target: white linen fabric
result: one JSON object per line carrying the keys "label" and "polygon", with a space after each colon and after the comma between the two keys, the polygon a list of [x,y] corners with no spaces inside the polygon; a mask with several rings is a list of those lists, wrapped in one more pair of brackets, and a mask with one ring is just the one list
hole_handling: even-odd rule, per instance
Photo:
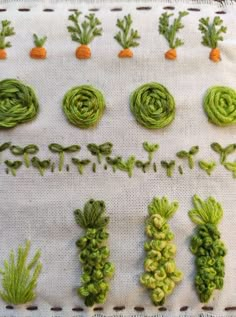
{"label": "white linen fabric", "polygon": [[[80,283],[80,266],[75,242],[83,232],[74,221],[73,211],[84,206],[85,202],[91,198],[105,201],[110,220],[109,231],[110,260],[115,263],[116,269],[107,301],[99,315],[150,316],[158,315],[163,316],[236,315],[233,311],[226,312],[225,307],[236,306],[236,180],[219,164],[218,155],[210,149],[211,142],[218,142],[224,146],[236,141],[236,126],[222,128],[209,123],[203,109],[202,102],[204,94],[209,87],[216,85],[236,87],[236,6],[230,3],[223,7],[214,2],[112,1],[52,1],[48,2],[26,1],[2,1],[0,8],[7,8],[6,12],[0,12],[0,19],[10,19],[17,34],[11,38],[13,47],[8,50],[8,59],[0,62],[0,79],[16,78],[35,88],[40,104],[40,113],[35,120],[12,129],[0,131],[0,143],[9,141],[17,145],[37,144],[40,148],[39,157],[58,161],[58,157],[48,150],[47,145],[53,142],[64,145],[81,144],[82,150],[76,155],[66,155],[66,163],[70,163],[70,156],[95,159],[85,148],[88,143],[100,144],[110,140],[114,145],[113,155],[121,155],[125,158],[132,154],[143,161],[147,157],[142,147],[142,142],[147,141],[160,144],[160,148],[155,156],[158,167],[157,173],[149,172],[145,174],[136,169],[132,178],[128,178],[127,174],[118,171],[114,174],[108,166],[107,172],[98,166],[97,173],[92,173],[91,168],[86,168],[82,177],[71,164],[70,172],[46,172],[42,178],[36,169],[22,167],[17,173],[17,177],[6,175],[4,164],[0,164],[0,267],[9,255],[10,250],[15,249],[27,239],[32,240],[31,254],[40,247],[42,253],[43,270],[38,281],[37,298],[33,304],[39,306],[37,311],[27,311],[25,306],[10,311],[5,308],[5,302],[0,302],[0,316],[38,317],[96,315],[92,308],[79,312],[71,311],[76,306],[84,307],[83,302],[76,294],[76,289]],[[154,196],[167,196],[171,200],[178,200],[180,204],[178,211],[170,222],[178,249],[176,259],[177,265],[184,273],[184,279],[165,303],[168,312],[160,312],[152,305],[148,293],[139,283],[139,277],[143,270],[144,251],[143,246],[145,240],[144,223],[148,205]],[[204,199],[212,195],[223,205],[224,217],[219,227],[227,247],[225,285],[221,292],[216,292],[211,302],[206,305],[214,307],[212,312],[204,312],[194,289],[193,281],[195,272],[194,258],[189,249],[190,238],[195,228],[187,215],[192,206],[192,197],[195,193]],[[170,126],[160,130],[148,130],[137,124],[129,109],[129,97],[132,91],[142,84],[154,81],[168,87],[176,102],[176,118]],[[67,122],[62,110],[62,97],[72,86],[91,84],[103,92],[106,99],[106,111],[97,127],[83,131]],[[102,22],[103,34],[91,43],[92,59],[80,61],[75,58],[76,43],[72,42],[67,31],[69,9],[80,9],[85,15],[93,8],[100,9],[95,13]],[[190,11],[183,21],[186,27],[178,34],[186,44],[177,49],[178,57],[176,61],[166,61],[163,55],[168,48],[167,41],[158,33],[158,19],[166,6],[174,6],[173,13],[190,8],[199,8],[201,11]],[[201,35],[198,29],[198,21],[200,17],[214,16],[216,11],[226,11],[222,17],[228,29],[225,40],[219,44],[223,59],[217,65],[208,59],[210,49],[201,45]],[[178,163],[182,163],[175,155],[177,151],[189,148],[194,145],[199,145],[200,151],[196,159],[217,160],[217,168],[210,177],[196,166],[192,171],[187,168],[187,161],[183,163],[184,173],[182,177],[176,169],[173,178],[168,178],[160,165],[160,160],[176,159]],[[140,46],[134,49],[133,59],[120,59],[116,56],[121,48],[113,38],[117,31],[116,20],[129,13],[133,16],[133,28],[138,28],[141,35]],[[33,45],[32,33],[49,36],[46,44],[48,59],[41,61],[29,59],[29,52]],[[7,151],[2,153],[1,161],[14,157]],[[126,306],[122,312],[116,312],[112,309],[116,306]],[[134,306],[141,306],[145,308],[144,312],[135,312]],[[50,307],[61,307],[62,311],[52,312]],[[136,10],[142,6],[150,6],[151,10]],[[19,12],[18,8],[30,8],[30,12]],[[187,312],[179,312],[182,306],[188,306]],[[230,161],[235,160],[235,155],[230,155]],[[110,11],[118,7],[123,11]],[[44,12],[48,7],[54,11]]]}

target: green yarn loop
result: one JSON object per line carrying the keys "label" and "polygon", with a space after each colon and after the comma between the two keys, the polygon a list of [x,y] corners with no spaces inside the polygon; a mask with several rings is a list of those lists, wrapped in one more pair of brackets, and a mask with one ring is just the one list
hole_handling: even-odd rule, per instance
{"label": "green yarn loop", "polygon": [[76,126],[80,128],[84,129],[88,128],[97,124],[103,114],[105,107],[105,100],[101,92],[92,86],[88,85],[81,85],[83,86],[78,86],[71,89],[65,94],[63,101],[63,109],[66,116],[69,121]]}
{"label": "green yarn loop", "polygon": [[236,91],[231,88],[223,86],[213,86],[207,90],[206,94],[204,98],[204,109],[207,115],[210,122],[216,125],[221,126],[226,126],[236,124]]}
{"label": "green yarn loop", "polygon": [[164,127],[170,124],[174,120],[175,116],[175,101],[173,97],[165,87],[158,83],[152,82],[143,85],[137,88],[132,94],[130,98],[130,108],[138,123],[149,129],[159,129]]}
{"label": "green yarn loop", "polygon": [[32,120],[38,113],[39,105],[37,98],[34,91],[31,87],[24,85],[21,81],[14,79],[6,79],[0,82],[0,128],[12,128],[19,124]]}

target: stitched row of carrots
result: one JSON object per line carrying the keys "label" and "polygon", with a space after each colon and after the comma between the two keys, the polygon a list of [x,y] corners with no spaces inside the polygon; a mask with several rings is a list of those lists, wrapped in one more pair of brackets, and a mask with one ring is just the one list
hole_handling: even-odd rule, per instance
{"label": "stitched row of carrots", "polygon": [[[101,25],[101,21],[93,14],[86,15],[81,22],[81,12],[77,11],[69,16],[70,25],[67,28],[72,40],[80,44],[75,51],[76,58],[81,59],[89,59],[91,56],[91,51],[89,44],[93,41],[95,37],[101,36],[103,31]],[[182,20],[189,13],[181,10],[175,18],[173,13],[163,13],[159,19],[159,32],[168,42],[169,48],[165,54],[165,59],[174,60],[177,58],[177,51],[176,49],[184,44],[183,40],[177,37],[177,33],[184,27]],[[220,51],[218,47],[218,42],[223,40],[222,34],[226,33],[227,29],[223,24],[223,20],[219,16],[215,16],[211,21],[209,17],[199,19],[199,29],[202,34],[202,44],[210,48],[211,50],[208,58],[214,62],[218,62],[221,60]],[[121,58],[129,58],[133,57],[133,52],[131,48],[137,47],[139,44],[140,36],[138,30],[133,29],[132,24],[133,22],[130,13],[122,19],[118,19],[116,25],[120,31],[113,38],[119,43],[122,49],[117,56]],[[2,26],[0,32],[0,59],[6,59],[7,57],[6,48],[11,47],[11,43],[5,39],[15,34],[14,29],[11,25],[10,21],[5,20],[1,22]],[[35,47],[30,52],[30,57],[37,59],[45,59],[47,56],[47,52],[44,46],[48,37],[45,36],[41,38],[35,34],[33,34]]]}

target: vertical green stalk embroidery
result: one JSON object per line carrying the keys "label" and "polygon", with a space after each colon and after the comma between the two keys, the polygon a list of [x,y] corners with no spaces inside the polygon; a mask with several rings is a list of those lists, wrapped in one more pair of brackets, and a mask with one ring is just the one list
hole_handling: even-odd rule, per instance
{"label": "vertical green stalk embroidery", "polygon": [[223,242],[220,239],[221,236],[217,226],[220,222],[223,216],[223,210],[220,204],[213,197],[209,197],[206,201],[201,200],[197,195],[194,195],[193,200],[194,209],[189,211],[189,217],[197,226],[197,233],[192,237],[190,250],[196,256],[196,268],[195,285],[200,301],[205,303],[209,301],[215,289],[223,289],[225,270],[224,257],[226,254],[226,249]]}
{"label": "vertical green stalk embroidery", "polygon": [[50,168],[51,166],[51,161],[49,160],[41,160],[37,157],[33,157],[31,160],[32,164],[33,167],[37,168],[41,176],[44,176],[45,170]]}
{"label": "vertical green stalk embroidery", "polygon": [[172,177],[175,167],[175,162],[176,161],[172,160],[169,162],[165,161],[161,161],[161,166],[166,169],[166,174],[168,177]]}
{"label": "vertical green stalk embroidery", "polygon": [[[15,305],[28,303],[32,301],[36,298],[35,289],[37,285],[37,281],[42,268],[42,264],[39,261],[41,253],[38,249],[35,254],[32,260],[27,264],[27,259],[29,254],[30,248],[30,241],[26,241],[25,247],[19,246],[17,253],[17,259],[13,250],[11,251],[9,261],[5,260],[4,263],[4,268],[0,269],[0,273],[2,276],[2,288],[3,288],[0,292],[1,297],[6,303]],[[34,271],[31,273],[32,269]]]}
{"label": "vertical green stalk embroidery", "polygon": [[81,147],[78,145],[72,145],[67,147],[63,147],[62,145],[56,143],[52,143],[47,147],[49,148],[51,152],[60,154],[59,155],[59,165],[58,167],[59,171],[62,171],[64,164],[64,153],[72,153],[80,151]]}
{"label": "vertical green stalk embroidery", "polygon": [[86,166],[89,164],[90,164],[91,161],[87,159],[81,160],[80,160],[76,158],[72,158],[71,160],[73,164],[77,167],[79,174],[82,175],[85,167]]}
{"label": "vertical green stalk embroidery", "polygon": [[17,170],[22,166],[22,162],[20,161],[13,161],[7,160],[4,162],[6,165],[10,170],[13,176],[16,176],[16,170]]}
{"label": "vertical green stalk embroidery", "polygon": [[201,160],[198,163],[200,168],[206,172],[209,176],[211,175],[216,166],[216,165],[215,161],[211,161],[209,162]]}
{"label": "vertical green stalk embroidery", "polygon": [[97,145],[93,143],[91,143],[87,145],[87,149],[89,150],[92,155],[96,156],[99,164],[101,164],[102,158],[104,155],[105,157],[111,155],[112,151],[113,144],[109,142],[107,142],[100,145]]}
{"label": "vertical green stalk embroidery", "polygon": [[77,292],[84,300],[86,306],[92,306],[95,304],[101,304],[105,302],[109,289],[109,285],[108,280],[114,275],[114,265],[110,262],[108,260],[110,253],[109,248],[104,245],[109,235],[106,228],[109,221],[109,217],[105,216],[105,203],[102,201],[96,201],[92,199],[85,204],[83,211],[77,209],[74,213],[76,222],[81,228],[85,229],[85,234],[75,243],[80,250],[80,254],[79,257],[82,264],[82,269],[83,273],[81,279],[82,285],[78,288]]}
{"label": "vertical green stalk embroidery", "polygon": [[182,280],[183,276],[182,272],[178,270],[174,259],[176,252],[176,247],[172,240],[174,239],[174,235],[170,228],[169,224],[167,222],[174,214],[178,208],[178,202],[175,201],[170,204],[166,196],[162,198],[154,198],[148,207],[148,217],[146,221],[145,232],[149,239],[144,246],[147,256],[144,263],[145,273],[141,275],[140,280],[141,284],[151,291],[151,298],[155,306],[163,305],[166,299],[166,297],[172,293],[176,284]]}
{"label": "vertical green stalk embroidery", "polygon": [[143,146],[144,150],[148,153],[148,161],[151,163],[153,159],[155,152],[159,149],[159,145],[157,144],[152,144],[147,142],[143,142]]}
{"label": "vertical green stalk embroidery", "polygon": [[199,152],[199,148],[198,146],[194,146],[192,147],[191,147],[189,151],[185,151],[183,150],[176,153],[176,156],[179,158],[183,159],[187,159],[188,161],[188,165],[190,169],[193,169],[194,167],[194,163],[193,156],[197,154]]}
{"label": "vertical green stalk embroidery", "polygon": [[236,144],[230,144],[224,148],[218,143],[215,142],[211,144],[211,149],[220,155],[220,163],[224,165],[224,164],[226,161],[228,156],[236,151]]}
{"label": "vertical green stalk embroidery", "polygon": [[37,153],[39,150],[38,146],[34,144],[30,144],[24,147],[16,146],[17,145],[12,145],[10,148],[11,153],[17,156],[19,155],[19,156],[23,155],[24,163],[27,168],[31,167],[30,166],[30,163],[29,154],[33,155]]}
{"label": "vertical green stalk embroidery", "polygon": [[7,54],[5,50],[6,48],[10,48],[11,47],[11,43],[8,41],[6,41],[6,37],[7,37],[11,36],[15,34],[14,29],[14,28],[10,26],[11,24],[11,22],[7,20],[3,20],[1,21],[0,38],[0,59],[5,59],[7,58]]}

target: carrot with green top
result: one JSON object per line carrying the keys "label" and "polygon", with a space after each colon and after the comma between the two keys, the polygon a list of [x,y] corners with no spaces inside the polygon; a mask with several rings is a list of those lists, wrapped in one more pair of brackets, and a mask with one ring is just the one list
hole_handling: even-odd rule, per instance
{"label": "carrot with green top", "polygon": [[4,21],[1,21],[0,39],[0,59],[6,59],[7,57],[7,53],[5,49],[11,47],[11,43],[8,41],[6,41],[6,37],[7,37],[11,36],[15,34],[14,29],[14,28],[10,26],[11,22],[7,20],[3,20]]}
{"label": "carrot with green top", "polygon": [[45,42],[46,44],[47,37],[45,36],[41,38],[39,37],[35,34],[33,34],[34,42],[35,47],[31,49],[30,53],[30,57],[36,59],[46,59],[47,55],[47,52],[45,48],[44,47]]}
{"label": "carrot with green top", "polygon": [[78,11],[75,12],[75,13],[69,16],[68,20],[72,22],[73,24],[72,26],[68,26],[67,29],[69,33],[71,33],[71,40],[80,43],[80,45],[76,50],[75,54],[77,59],[89,59],[91,56],[91,50],[88,44],[92,42],[95,37],[103,35],[102,34],[102,28],[98,27],[101,23],[98,18],[95,17],[95,14],[90,14],[86,16],[83,22],[79,24],[79,18],[82,13]]}
{"label": "carrot with green top", "polygon": [[136,47],[140,44],[136,41],[141,38],[140,37],[137,30],[132,29],[131,26],[133,22],[130,14],[129,13],[126,17],[125,15],[123,19],[118,19],[116,25],[120,30],[114,37],[117,41],[122,47],[123,49],[119,52],[118,57],[123,58],[129,58],[133,57],[133,53],[131,49],[129,48],[134,47]]}

